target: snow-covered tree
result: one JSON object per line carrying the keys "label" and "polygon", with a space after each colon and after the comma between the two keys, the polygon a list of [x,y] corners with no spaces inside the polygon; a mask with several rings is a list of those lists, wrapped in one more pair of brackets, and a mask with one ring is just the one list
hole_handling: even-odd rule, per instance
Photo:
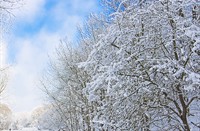
{"label": "snow-covered tree", "polygon": [[7,70],[3,70],[1,71],[0,72],[0,98],[1,98],[5,90],[7,83],[8,78],[7,75]]}
{"label": "snow-covered tree", "polygon": [[[8,25],[10,25],[11,19],[13,15],[13,11],[19,7],[21,6],[23,0],[0,0],[0,34],[1,38],[0,40],[3,41],[4,34],[9,30]],[[1,62],[3,61],[1,57],[0,70],[0,97],[2,97],[2,94],[5,90],[7,82],[8,78],[7,80],[8,71],[7,67],[4,67],[6,66],[1,64],[5,64]],[[4,50],[2,49],[0,51],[1,51],[0,53],[2,54]],[[3,48],[2,46],[4,45],[1,44],[1,48]]]}
{"label": "snow-covered tree", "polygon": [[[79,50],[72,46],[66,43],[62,43],[57,50],[57,55],[54,60],[56,59],[56,61],[52,61],[50,67],[48,71],[50,74],[45,77],[42,82],[43,86],[43,88],[53,106],[53,110],[57,112],[57,115],[52,114],[52,113],[51,109],[46,115],[45,113],[45,117],[48,117],[52,115],[53,119],[58,119],[54,121],[57,126],[63,127],[69,130],[77,130],[84,129],[86,130],[90,128],[90,105],[89,105],[87,97],[83,94],[83,89],[84,89],[89,78],[89,77],[86,72],[80,69],[79,69],[77,64],[78,62],[86,60],[87,53],[87,49],[84,46],[80,47],[84,50],[79,49]],[[60,119],[62,122],[61,124],[59,121]],[[55,117],[58,116],[58,118]]]}
{"label": "snow-covered tree", "polygon": [[48,106],[47,110],[42,114],[39,116],[37,124],[35,127],[36,127],[40,130],[50,130],[54,131],[55,130],[59,130],[63,128],[66,128],[64,120],[62,119],[62,115],[58,113],[60,112],[56,110],[58,109],[56,108],[51,107],[53,106]]}
{"label": "snow-covered tree", "polygon": [[[94,21],[97,17],[92,15],[90,21],[83,27],[85,29],[79,28],[80,34],[80,42],[78,45],[73,43],[68,43],[67,40],[62,40],[60,45],[56,51],[56,55],[51,58],[50,67],[46,75],[42,81],[41,81],[44,91],[47,95],[53,107],[53,112],[57,112],[57,114],[52,116],[55,120],[57,115],[58,117],[56,121],[58,121],[58,128],[60,125],[67,130],[92,130],[92,123],[93,113],[91,113],[95,111],[95,103],[91,103],[89,102],[84,90],[86,87],[86,83],[90,80],[90,76],[83,70],[78,67],[78,63],[81,62],[86,61],[87,57],[90,52],[92,44],[97,42],[98,38],[97,34],[103,30],[102,26],[105,25],[103,16],[100,21]],[[47,114],[47,116],[51,116],[51,109]],[[59,122],[61,119],[62,123]]]}
{"label": "snow-covered tree", "polygon": [[45,114],[50,107],[48,106],[43,105],[38,107],[37,107],[31,112],[30,117],[31,124],[30,125],[34,127],[38,127],[39,123],[39,120],[43,114]]}
{"label": "snow-covered tree", "polygon": [[9,107],[5,104],[0,103],[0,130],[4,130],[9,129],[10,123],[11,125],[12,117],[12,112]]}
{"label": "snow-covered tree", "polygon": [[106,2],[113,10],[108,19],[111,21],[104,31],[99,34],[100,38],[97,43],[93,43],[93,48],[86,62],[81,63],[79,67],[83,67],[92,78],[87,85],[88,98],[92,102],[98,103],[99,107],[96,112],[93,122],[97,124],[95,128],[114,130],[184,130],[199,129],[199,119],[200,79],[200,52],[200,18],[199,16],[200,6],[198,1],[184,0],[140,0],[136,1],[128,0],[108,0]]}
{"label": "snow-covered tree", "polygon": [[22,6],[23,2],[23,0],[0,0],[0,23],[1,27],[0,25],[1,30],[0,33],[2,37],[3,35],[3,34],[9,30],[9,26],[7,25],[10,25],[11,21],[12,17],[13,19],[14,14],[13,14],[15,10]]}
{"label": "snow-covered tree", "polygon": [[47,120],[49,116],[54,115],[51,117],[60,123],[64,122],[63,127],[68,130],[115,130],[119,131],[122,130],[155,131],[182,130],[187,131],[200,129],[200,67],[200,2],[193,0],[102,0],[107,10],[106,14],[107,18],[94,16],[90,20],[85,32],[82,32],[79,46],[64,44],[57,48],[57,54],[50,64],[51,65],[46,77],[42,80],[43,88],[52,103],[53,109],[57,114],[52,114],[52,111],[47,113],[43,120]]}
{"label": "snow-covered tree", "polygon": [[19,112],[21,113],[16,113],[12,115],[12,123],[10,127],[12,130],[19,130],[25,128],[30,127],[32,122],[31,120],[30,113],[28,112]]}

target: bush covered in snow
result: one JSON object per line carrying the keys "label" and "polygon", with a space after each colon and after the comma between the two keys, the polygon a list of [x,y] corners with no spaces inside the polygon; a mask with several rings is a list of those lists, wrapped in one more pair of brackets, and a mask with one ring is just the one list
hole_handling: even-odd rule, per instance
{"label": "bush covered in snow", "polygon": [[12,112],[9,107],[5,104],[0,104],[0,130],[9,129],[9,127],[12,121]]}

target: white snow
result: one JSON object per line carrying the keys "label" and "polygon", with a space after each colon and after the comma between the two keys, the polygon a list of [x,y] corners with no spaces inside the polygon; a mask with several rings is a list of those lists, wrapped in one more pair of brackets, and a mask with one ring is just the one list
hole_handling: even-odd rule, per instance
{"label": "white snow", "polygon": [[[36,128],[24,128],[20,130],[10,130],[13,131],[49,131],[47,130],[39,130]],[[2,130],[5,131],[10,131],[8,130]]]}

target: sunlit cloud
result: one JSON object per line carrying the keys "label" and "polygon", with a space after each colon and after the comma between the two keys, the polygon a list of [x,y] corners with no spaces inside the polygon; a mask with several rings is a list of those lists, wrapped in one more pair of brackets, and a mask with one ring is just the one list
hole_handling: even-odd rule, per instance
{"label": "sunlit cloud", "polygon": [[27,0],[22,3],[24,4],[21,4],[20,8],[14,12],[12,13],[16,16],[16,20],[20,22],[20,21],[29,22],[34,22],[35,19],[42,15],[43,12],[44,14],[44,6],[46,2],[46,0]]}
{"label": "sunlit cloud", "polygon": [[[70,0],[72,1],[61,0],[56,2],[52,0],[33,0],[27,0],[26,3],[22,9],[16,13],[16,23],[13,24],[14,28],[11,40],[9,40],[10,46],[8,56],[11,62],[11,72],[9,84],[9,89],[10,97],[12,100],[12,108],[15,112],[28,111],[32,109],[37,105],[42,103],[42,96],[40,91],[38,87],[38,82],[43,70],[47,67],[48,59],[48,55],[52,56],[55,49],[55,47],[59,44],[59,40],[66,37],[71,41],[75,40],[77,31],[77,25],[81,25],[85,21],[87,16],[92,12],[98,11],[98,5],[95,1],[91,0],[86,1],[78,0]],[[10,52],[14,51],[16,53],[10,53]]]}

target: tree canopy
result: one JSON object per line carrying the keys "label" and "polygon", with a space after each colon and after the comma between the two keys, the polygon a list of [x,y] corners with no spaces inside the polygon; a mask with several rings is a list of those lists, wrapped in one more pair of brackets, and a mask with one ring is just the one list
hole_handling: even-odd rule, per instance
{"label": "tree canopy", "polygon": [[104,5],[109,11],[99,17],[95,15],[90,18],[86,27],[86,31],[81,31],[81,40],[77,48],[68,44],[58,47],[57,52],[56,60],[51,61],[51,67],[42,83],[45,91],[56,109],[65,123],[66,129],[73,130],[141,130],[149,131],[152,130],[157,131],[161,130],[165,131],[172,130],[186,130],[184,131],[196,130],[200,128],[200,106],[199,102],[200,98],[200,29],[200,3],[196,1],[186,0],[105,0]]}

